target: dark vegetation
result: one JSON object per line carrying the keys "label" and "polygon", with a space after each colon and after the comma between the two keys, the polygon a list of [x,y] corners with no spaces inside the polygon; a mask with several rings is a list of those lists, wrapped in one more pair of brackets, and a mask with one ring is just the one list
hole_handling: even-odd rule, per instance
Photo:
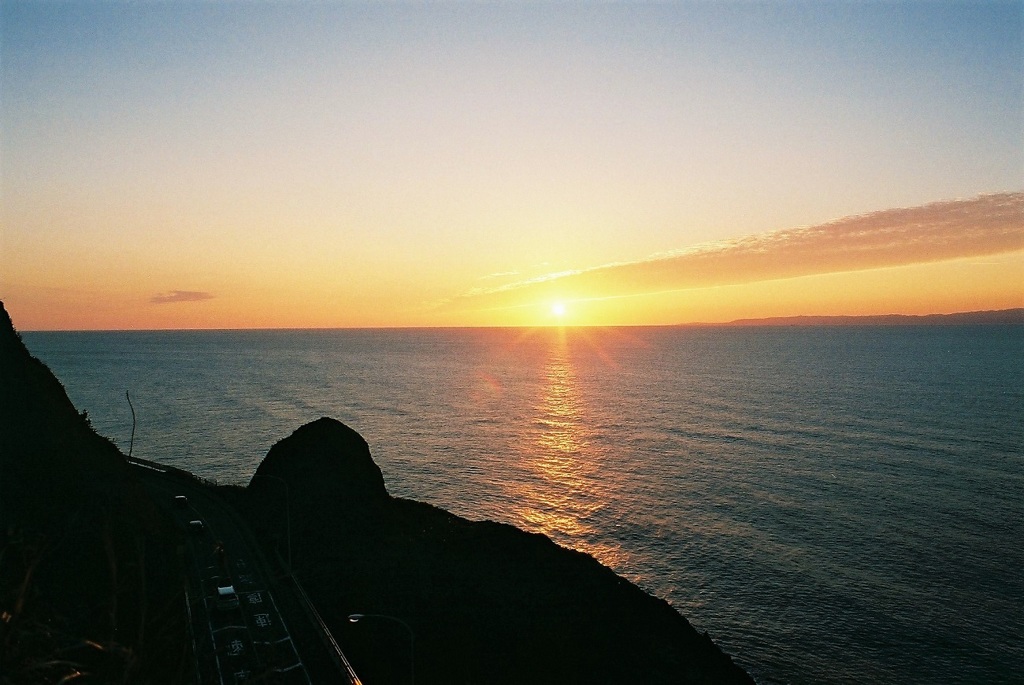
{"label": "dark vegetation", "polygon": [[42,363],[27,353],[5,310],[0,305],[0,683],[173,683],[185,681],[189,659],[185,610],[177,556],[178,531],[153,504],[144,488],[134,479],[119,449],[92,429],[86,416],[76,411],[59,382]]}

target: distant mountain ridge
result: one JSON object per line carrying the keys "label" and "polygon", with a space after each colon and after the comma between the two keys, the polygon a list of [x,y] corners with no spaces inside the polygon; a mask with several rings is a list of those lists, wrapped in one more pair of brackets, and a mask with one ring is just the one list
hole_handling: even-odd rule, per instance
{"label": "distant mountain ridge", "polygon": [[741,326],[847,326],[864,325],[887,326],[930,325],[1009,324],[1024,324],[1024,308],[1010,308],[1012,309],[978,311],[947,314],[913,315],[890,314],[886,315],[844,316],[798,316],[740,319],[723,323],[703,323],[681,324],[683,326],[736,327]]}

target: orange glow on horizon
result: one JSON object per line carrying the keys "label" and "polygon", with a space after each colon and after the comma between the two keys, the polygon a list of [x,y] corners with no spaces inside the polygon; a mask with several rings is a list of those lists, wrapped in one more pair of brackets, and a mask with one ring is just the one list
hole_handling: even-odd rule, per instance
{"label": "orange glow on horizon", "polygon": [[[1024,250],[1000,255],[701,288],[620,296],[588,297],[583,292],[535,300],[535,293],[523,292],[524,299],[494,307],[439,310],[406,293],[406,285],[374,286],[368,282],[354,288],[317,284],[318,274],[266,275],[259,289],[225,276],[203,280],[189,291],[175,291],[144,283],[127,287],[117,284],[112,271],[107,282],[96,288],[84,280],[66,282],[60,287],[6,283],[0,295],[19,330],[112,330],[273,328],[545,326],[668,325],[699,322],[720,323],[738,319],[804,315],[934,314],[1024,307]],[[53,272],[50,282],[61,283],[61,276]],[[425,291],[440,293],[438,285]]]}
{"label": "orange glow on horizon", "polygon": [[[1020,13],[1014,5],[913,8],[928,21],[881,19],[903,8],[863,6],[836,8],[729,6],[708,3],[568,4],[558,12],[525,11],[513,4],[455,12],[445,6],[342,3],[208,7],[201,3],[133,4],[130,12],[112,12],[103,3],[84,3],[71,15],[53,3],[15,3],[0,26],[4,63],[3,172],[0,176],[0,298],[24,330],[655,325],[796,314],[923,313],[1003,308],[1024,302],[1022,259],[1024,239],[1020,97],[1008,84],[1021,81]],[[932,59],[940,43],[948,59]],[[923,278],[941,278],[943,292]]]}
{"label": "orange glow on horizon", "polygon": [[621,296],[588,298],[577,292],[571,301],[572,312],[557,320],[549,305],[527,301],[500,307],[458,313],[469,321],[464,325],[522,326],[554,326],[668,325],[695,323],[723,323],[739,319],[808,315],[845,315],[849,316],[895,314],[920,315],[1004,309],[1024,307],[1024,251],[993,256],[789,278],[730,285]]}

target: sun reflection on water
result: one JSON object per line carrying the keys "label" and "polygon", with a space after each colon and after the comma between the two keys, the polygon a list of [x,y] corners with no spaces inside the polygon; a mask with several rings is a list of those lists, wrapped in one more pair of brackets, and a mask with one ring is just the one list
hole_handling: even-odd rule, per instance
{"label": "sun reflection on water", "polygon": [[591,554],[604,564],[614,566],[625,557],[622,551],[608,544],[596,544],[597,532],[592,520],[607,504],[607,492],[601,483],[602,451],[591,446],[594,436],[587,422],[585,402],[578,382],[570,345],[565,335],[560,335],[553,342],[544,365],[541,388],[533,412],[533,429],[523,445],[521,463],[527,477],[525,482],[512,485],[517,506],[514,515],[523,528],[545,534],[560,544]]}

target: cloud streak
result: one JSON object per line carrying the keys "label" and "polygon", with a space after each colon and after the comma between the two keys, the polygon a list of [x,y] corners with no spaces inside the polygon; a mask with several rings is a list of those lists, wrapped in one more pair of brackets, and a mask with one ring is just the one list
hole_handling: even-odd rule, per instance
{"label": "cloud streak", "polygon": [[167,293],[161,293],[153,296],[149,301],[153,304],[167,304],[187,302],[195,302],[207,300],[214,298],[213,294],[207,292],[174,290]]}
{"label": "cloud streak", "polygon": [[536,303],[539,298],[594,299],[739,284],[831,273],[893,267],[1012,252],[1024,249],[1024,192],[983,195],[969,200],[944,201],[916,207],[892,209],[849,217],[810,227],[794,228],[701,245],[695,247],[634,262],[612,264],[515,283],[484,291],[478,289],[448,301],[446,309],[504,308]]}

